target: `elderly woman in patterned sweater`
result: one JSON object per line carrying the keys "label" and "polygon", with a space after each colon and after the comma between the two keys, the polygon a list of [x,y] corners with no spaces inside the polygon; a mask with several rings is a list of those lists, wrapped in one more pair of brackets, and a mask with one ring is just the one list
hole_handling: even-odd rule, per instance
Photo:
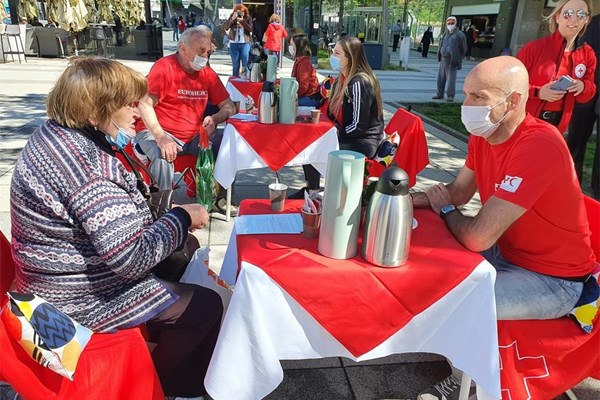
{"label": "elderly woman in patterned sweater", "polygon": [[74,58],[58,80],[47,98],[48,120],[32,134],[16,165],[11,186],[12,245],[15,260],[18,292],[37,294],[94,332],[109,332],[145,323],[156,346],[151,354],[165,393],[171,396],[196,397],[205,394],[203,379],[217,339],[222,313],[222,303],[217,293],[199,286],[161,281],[152,272],[152,268],[185,241],[189,230],[202,228],[208,224],[207,210],[196,204],[177,206],[154,222],[144,198],[136,185],[136,179],[115,156],[113,147],[123,147],[134,134],[135,102],[146,94],[148,84],[142,75],[116,61],[99,58]]}

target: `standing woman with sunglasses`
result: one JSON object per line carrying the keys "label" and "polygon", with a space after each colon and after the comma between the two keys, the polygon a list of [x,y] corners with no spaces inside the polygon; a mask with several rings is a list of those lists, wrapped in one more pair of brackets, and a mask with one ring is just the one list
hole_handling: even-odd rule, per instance
{"label": "standing woman with sunglasses", "polygon": [[[578,39],[584,32],[591,18],[591,0],[560,0],[547,19],[549,23],[550,35],[529,43],[520,50],[517,56],[525,65],[529,73],[529,85],[530,89],[527,110],[530,114],[554,125],[562,132],[566,130],[572,114],[575,102],[582,103],[588,102],[594,96],[596,89],[594,82],[594,76],[597,63],[593,49],[585,43],[579,43]],[[560,91],[552,88],[563,75],[572,79],[572,83]]]}

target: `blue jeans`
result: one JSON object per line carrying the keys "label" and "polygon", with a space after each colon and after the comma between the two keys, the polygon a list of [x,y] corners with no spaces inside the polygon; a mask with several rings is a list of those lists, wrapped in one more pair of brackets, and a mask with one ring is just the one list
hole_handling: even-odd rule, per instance
{"label": "blue jeans", "polygon": [[230,54],[232,61],[233,68],[232,75],[235,76],[240,76],[240,62],[241,62],[243,69],[244,76],[247,72],[247,66],[249,58],[250,47],[250,43],[236,43],[230,42],[229,45]]}
{"label": "blue jeans", "polygon": [[564,316],[573,309],[580,297],[583,289],[583,282],[571,281],[537,273],[511,264],[502,256],[497,245],[481,253],[494,267],[498,273],[495,284],[495,295],[498,320],[545,319],[554,319]]}

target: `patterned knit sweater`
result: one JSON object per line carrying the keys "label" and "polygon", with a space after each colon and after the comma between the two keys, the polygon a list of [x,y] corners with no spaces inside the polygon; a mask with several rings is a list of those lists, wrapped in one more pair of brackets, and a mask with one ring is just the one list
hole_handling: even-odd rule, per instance
{"label": "patterned knit sweater", "polygon": [[153,317],[177,300],[150,272],[151,268],[178,247],[186,237],[190,222],[187,213],[178,207],[154,222],[144,199],[136,186],[136,179],[110,151],[101,146],[104,138],[92,140],[81,132],[63,128],[50,119],[33,133],[16,164],[11,187],[12,246],[16,265],[17,288],[19,292],[36,294],[48,301],[80,323],[100,333],[133,326]]}

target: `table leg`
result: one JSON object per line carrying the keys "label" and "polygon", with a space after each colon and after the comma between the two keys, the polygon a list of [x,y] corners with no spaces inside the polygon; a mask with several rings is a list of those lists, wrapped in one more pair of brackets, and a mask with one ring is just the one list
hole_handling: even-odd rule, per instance
{"label": "table leg", "polygon": [[226,212],[225,219],[226,217],[226,222],[228,222],[230,221],[231,201],[231,187],[226,190]]}
{"label": "table leg", "polygon": [[469,395],[471,382],[471,377],[463,371],[462,376],[461,383],[461,387],[458,400],[467,400],[469,399]]}

